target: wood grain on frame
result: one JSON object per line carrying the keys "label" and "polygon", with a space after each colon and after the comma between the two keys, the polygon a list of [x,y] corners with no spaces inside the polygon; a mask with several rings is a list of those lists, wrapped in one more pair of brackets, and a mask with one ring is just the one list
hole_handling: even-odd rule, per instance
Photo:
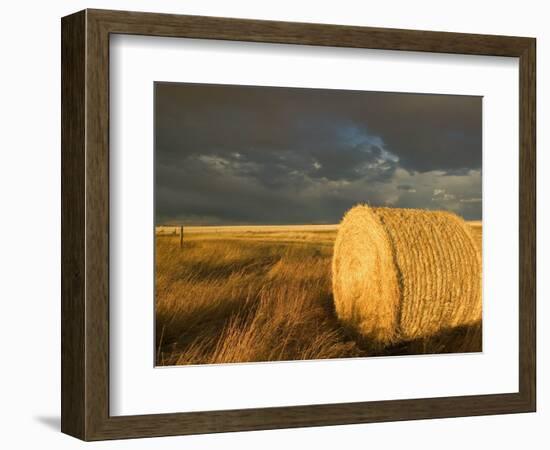
{"label": "wood grain on frame", "polygon": [[[62,431],[84,440],[95,440],[344,424],[524,412],[534,411],[536,402],[535,273],[536,238],[535,219],[535,39],[530,38],[265,21],[115,11],[87,10],[62,18]],[[360,48],[519,57],[520,61],[520,156],[519,365],[519,393],[384,401],[201,412],[110,417],[109,412],[109,80],[109,35],[113,33]]]}
{"label": "wood grain on frame", "polygon": [[62,176],[61,184],[62,198],[61,212],[62,248],[61,268],[62,314],[61,346],[62,356],[62,407],[61,430],[77,436],[85,436],[85,426],[82,412],[85,404],[85,361],[83,356],[85,349],[85,315],[83,309],[85,302],[85,252],[84,248],[85,218],[84,198],[85,194],[84,160],[85,154],[85,13],[81,12],[62,19],[62,127],[61,132],[62,154],[61,168]]}

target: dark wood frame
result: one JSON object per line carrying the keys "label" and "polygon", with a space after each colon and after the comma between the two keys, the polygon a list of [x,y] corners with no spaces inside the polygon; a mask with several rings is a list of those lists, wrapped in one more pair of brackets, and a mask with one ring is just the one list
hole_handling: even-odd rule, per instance
{"label": "dark wood frame", "polygon": [[[530,38],[343,26],[98,10],[86,10],[62,18],[62,363],[62,432],[87,440],[93,440],[269,429],[526,412],[536,411],[535,260],[536,227],[535,178],[535,75],[536,39]],[[361,48],[519,57],[520,85],[519,117],[520,125],[519,155],[520,160],[519,357],[519,392],[501,394],[266,408],[238,410],[127,416],[109,416],[109,65],[109,37],[112,33]]]}

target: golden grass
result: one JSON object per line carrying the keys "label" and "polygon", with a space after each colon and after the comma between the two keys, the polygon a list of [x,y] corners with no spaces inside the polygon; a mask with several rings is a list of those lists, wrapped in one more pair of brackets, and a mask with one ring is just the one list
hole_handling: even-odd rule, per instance
{"label": "golden grass", "polygon": [[266,227],[184,227],[184,247],[180,249],[179,234],[156,228],[156,361],[158,365],[168,365],[340,358],[374,355],[407,354],[480,350],[463,344],[466,334],[481,335],[471,328],[444,330],[438,334],[376,350],[357,339],[354,333],[342,325],[334,310],[331,279],[331,261],[337,225],[320,226]]}
{"label": "golden grass", "polygon": [[276,236],[262,240],[258,235],[244,240],[239,230],[233,235],[229,232],[224,238],[198,234],[185,242],[183,250],[179,248],[179,238],[170,236],[157,236],[156,251],[156,308],[157,364],[164,365],[314,359],[354,356],[361,354],[354,343],[345,336],[333,311],[330,282],[330,264],[335,231],[328,239],[326,232],[308,231],[308,240],[300,243],[293,231],[288,232],[283,240]]}
{"label": "golden grass", "polygon": [[413,340],[435,335],[444,330],[473,326],[481,321],[481,256],[469,226],[459,217],[451,213],[408,209],[376,208],[361,205],[353,208],[347,213],[340,225],[335,245],[333,263],[333,289],[337,314],[343,323],[376,346],[383,347],[389,344]]}

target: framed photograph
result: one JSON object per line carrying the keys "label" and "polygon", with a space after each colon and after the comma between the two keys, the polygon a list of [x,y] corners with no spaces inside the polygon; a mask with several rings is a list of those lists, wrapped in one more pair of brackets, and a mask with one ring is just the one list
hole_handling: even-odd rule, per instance
{"label": "framed photograph", "polygon": [[98,440],[528,412],[536,409],[535,218],[535,38],[530,38],[97,10],[87,10],[62,18],[62,431],[84,440]]}

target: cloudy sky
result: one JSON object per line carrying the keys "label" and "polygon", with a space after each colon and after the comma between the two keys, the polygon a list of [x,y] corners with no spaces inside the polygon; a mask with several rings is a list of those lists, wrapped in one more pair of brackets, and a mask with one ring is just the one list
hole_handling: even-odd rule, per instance
{"label": "cloudy sky", "polygon": [[469,219],[480,219],[482,214],[481,191],[482,137],[481,123],[482,97],[329,90],[173,83],[155,83],[155,211],[157,224],[286,224],[337,223],[347,209],[358,203],[398,207],[452,210]]}

